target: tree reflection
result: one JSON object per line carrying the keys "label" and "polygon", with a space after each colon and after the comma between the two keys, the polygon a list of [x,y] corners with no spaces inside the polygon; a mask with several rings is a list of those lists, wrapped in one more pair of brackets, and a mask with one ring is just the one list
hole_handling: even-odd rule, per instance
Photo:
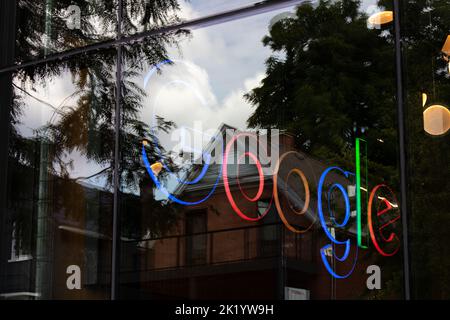
{"label": "tree reflection", "polygon": [[[340,1],[321,1],[315,6],[307,4],[298,7],[295,18],[284,18],[273,25],[268,36],[263,39],[264,44],[272,49],[273,55],[266,60],[266,76],[262,81],[262,85],[249,92],[246,97],[256,108],[248,120],[249,127],[272,127],[287,130],[295,135],[297,146],[304,151],[331,165],[338,165],[354,172],[355,138],[362,138],[368,142],[368,154],[369,180],[371,188],[385,181],[395,189],[398,185],[398,176],[396,146],[397,141],[396,118],[393,32],[389,26],[379,29],[368,28],[367,17],[359,1],[344,0]],[[393,262],[380,259],[386,277],[394,278],[393,285],[383,291],[386,297],[401,292],[400,257],[395,257]],[[392,268],[396,273],[392,274]]]}
{"label": "tree reflection", "polygon": [[[117,51],[113,48],[86,54],[81,54],[70,58],[48,62],[20,69],[16,75],[16,81],[37,85],[49,83],[53,79],[60,80],[63,75],[70,71],[75,90],[58,106],[48,103],[53,113],[46,125],[37,129],[33,138],[23,136],[16,130],[22,115],[24,97],[34,94],[16,85],[11,111],[12,122],[11,131],[10,164],[25,173],[25,180],[18,184],[16,191],[30,183],[41,183],[42,176],[32,181],[29,172],[39,172],[44,161],[48,161],[47,178],[52,181],[45,191],[54,200],[51,205],[55,215],[63,214],[68,221],[84,221],[88,205],[81,182],[96,178],[105,180],[104,190],[112,190],[114,173],[116,77]],[[141,210],[133,211],[130,204],[122,206],[124,215],[122,232],[124,236],[140,238],[144,235],[160,236],[170,229],[176,219],[175,210],[154,199],[153,194],[146,196],[152,189],[152,183],[145,173],[140,160],[140,149],[143,138],[150,142],[148,153],[150,162],[161,158],[154,151],[154,143],[159,144],[158,139],[153,136],[153,130],[169,131],[175,124],[161,118],[153,129],[139,118],[146,93],[133,82],[133,78],[141,74],[146,67],[167,59],[166,47],[175,46],[179,39],[187,35],[187,31],[165,33],[143,39],[139,46],[125,46],[122,51],[123,79],[121,83],[121,120],[120,140],[121,156],[120,169],[121,189],[124,199],[134,198],[134,202],[145,202],[146,211]],[[57,52],[110,39],[116,33],[117,1],[76,1],[83,14],[80,29],[70,30],[66,25],[67,9],[74,1],[30,0],[18,0],[17,49],[17,61],[25,61],[32,56]],[[152,2],[134,1],[127,3],[123,33],[132,32],[138,24],[153,28],[173,21],[176,17],[172,12],[179,7],[175,0]],[[79,153],[83,158],[101,167],[100,171],[88,177],[75,177],[71,175],[74,164],[69,155],[74,151]],[[16,235],[28,234],[30,211],[15,210],[13,220],[17,222]],[[101,233],[111,237],[111,211],[107,217],[102,217],[98,227]],[[167,163],[173,165],[163,148],[159,146]],[[19,193],[12,193],[15,205],[20,202]],[[46,145],[45,149],[48,154],[44,155],[42,145]],[[136,196],[140,194],[140,201]]]}
{"label": "tree reflection", "polygon": [[[253,127],[275,127],[285,129],[294,133],[299,147],[322,159],[351,168],[355,137],[362,137],[368,141],[368,153],[371,184],[385,180],[394,188],[398,187],[395,77],[393,51],[393,32],[390,26],[377,29],[367,29],[366,15],[360,13],[361,1],[340,0],[336,1],[323,1],[315,8],[309,5],[299,6],[296,19],[284,19],[275,24],[270,33],[262,42],[275,52],[267,61],[267,75],[260,86],[247,94],[247,98],[256,108],[247,123]],[[422,92],[427,93],[432,101],[447,104],[450,99],[450,85],[447,64],[440,51],[448,34],[448,25],[450,21],[450,7],[447,0],[421,0],[417,1],[405,1],[402,8],[403,47],[406,60],[407,126],[411,223],[411,255],[413,266],[414,291],[417,297],[448,298],[450,294],[449,257],[449,247],[442,244],[448,242],[449,208],[449,137],[432,138],[424,133],[421,96]],[[370,295],[374,298],[389,298],[401,291],[402,276],[400,255],[395,262],[396,269],[384,290]],[[392,10],[392,1],[378,1],[379,6]]]}
{"label": "tree reflection", "polygon": [[[395,163],[395,154],[396,132],[394,125],[395,113],[394,93],[393,36],[389,30],[367,29],[367,16],[360,11],[360,2],[345,0],[344,1],[322,2],[315,9],[310,5],[302,5],[297,9],[297,19],[284,19],[274,25],[269,35],[262,41],[276,53],[283,52],[282,56],[275,54],[267,60],[267,76],[263,81],[263,85],[246,95],[248,100],[257,107],[248,122],[251,127],[275,127],[288,130],[294,133],[299,147],[312,154],[331,161],[350,165],[352,161],[355,137],[364,137],[373,148],[369,148],[369,158],[384,171],[384,176],[392,176]],[[377,143],[378,139],[384,140],[384,144]]]}

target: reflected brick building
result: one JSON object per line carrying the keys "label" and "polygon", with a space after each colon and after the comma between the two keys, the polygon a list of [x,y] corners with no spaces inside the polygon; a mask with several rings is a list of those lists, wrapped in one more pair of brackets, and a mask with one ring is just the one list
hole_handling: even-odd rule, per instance
{"label": "reflected brick building", "polygon": [[[255,218],[267,210],[266,216],[258,222],[245,221],[234,212],[225,193],[222,176],[215,192],[207,201],[195,206],[180,206],[176,220],[169,233],[159,238],[138,240],[122,236],[120,286],[121,293],[128,298],[177,299],[224,299],[232,297],[238,299],[269,299],[286,298],[286,287],[307,290],[310,299],[350,298],[364,293],[366,262],[359,257],[353,281],[333,280],[321,262],[320,248],[329,243],[317,218],[317,200],[312,196],[305,218],[296,219],[294,214],[286,214],[290,223],[300,230],[314,224],[306,233],[292,233],[281,221],[273,200],[273,175],[264,176],[265,187],[260,201],[250,202],[240,195],[236,177],[238,165],[241,189],[251,196],[257,193],[259,185],[258,171],[254,164],[248,163],[230,166],[229,175],[230,186],[242,211]],[[10,245],[9,256],[2,256],[1,263],[7,271],[2,280],[2,298],[16,298],[35,299],[37,290],[46,290],[48,294],[67,299],[79,298],[100,299],[107,297],[108,287],[111,238],[108,226],[111,215],[112,194],[93,185],[76,183],[47,174],[47,191],[53,200],[45,205],[48,216],[45,227],[45,245],[39,259],[14,247],[14,229],[3,235],[2,243]],[[199,184],[178,186],[175,193],[186,201],[195,200],[209,193],[221,168],[220,164],[214,164]],[[309,179],[311,191],[316,189],[317,179],[327,166],[322,163],[299,152],[300,158],[290,161],[289,165],[301,168]],[[36,222],[42,202],[38,190],[33,190],[33,183],[29,183],[30,190],[22,195],[24,208],[11,208],[12,212],[24,210],[26,218]],[[280,189],[280,201],[283,206],[288,202],[297,207],[304,207],[305,190],[296,184]],[[153,208],[145,204],[145,190],[155,197],[151,187],[145,186],[140,195],[128,194],[120,195],[129,208],[136,208],[143,217]],[[66,267],[76,264],[82,268],[82,290],[66,290]],[[280,154],[295,150],[292,137],[282,133],[278,138]],[[39,224],[35,222],[35,229],[30,230],[26,252],[36,252],[37,235]],[[15,179],[38,179],[30,169],[23,166],[10,172],[22,176]],[[347,186],[352,183],[337,175],[332,175],[333,180]],[[346,263],[336,268],[344,273],[351,267],[352,262],[349,258]],[[234,152],[241,155],[246,147],[238,144]],[[189,173],[190,177],[198,176],[198,167]],[[223,135],[229,127],[225,125],[220,130]],[[21,197],[19,190],[12,190],[16,197]],[[348,236],[355,237],[351,229]],[[79,212],[87,212],[82,217]]]}
{"label": "reflected brick building", "polygon": [[[229,169],[230,189],[234,194],[241,210],[250,216],[256,217],[269,210],[262,220],[254,222],[244,220],[234,212],[225,192],[222,177],[213,195],[200,205],[182,206],[178,222],[170,234],[165,237],[143,241],[138,244],[134,241],[125,242],[126,252],[133,252],[140,259],[141,271],[131,269],[121,274],[122,290],[129,290],[128,297],[134,293],[134,283],[140,286],[139,292],[147,298],[220,299],[230,298],[243,299],[250,297],[257,299],[287,299],[285,287],[308,290],[311,299],[343,299],[364,294],[366,262],[359,262],[353,274],[354,280],[350,283],[345,280],[332,281],[321,260],[319,249],[329,242],[324,233],[317,217],[317,200],[312,198],[305,216],[300,220],[293,214],[287,215],[290,223],[301,231],[312,223],[313,227],[304,233],[294,233],[287,229],[280,219],[272,197],[273,191],[273,175],[265,175],[265,187],[260,201],[250,202],[241,195],[237,182],[237,169]],[[196,201],[209,193],[215,182],[220,165],[215,164],[201,181],[194,185],[179,185],[174,192],[185,201]],[[257,167],[249,162],[239,165],[239,180],[241,188],[251,198],[258,192],[259,182]],[[300,152],[301,157],[288,165],[300,167],[312,181],[310,188],[315,190],[317,181],[327,165]],[[288,201],[298,207],[303,207],[305,194],[301,186],[291,186],[281,191],[280,200],[284,208]],[[288,133],[275,138],[279,141],[280,154],[295,150],[293,139]],[[352,258],[336,268],[339,272],[346,273],[352,266]],[[332,173],[332,179],[348,186],[352,182]],[[234,151],[238,155],[243,154],[248,146],[238,145]],[[191,180],[199,175],[201,167],[187,174]],[[220,130],[225,138],[229,126],[223,125]],[[346,236],[355,237],[354,225]],[[215,147],[209,145],[204,149],[211,150]],[[133,249],[137,244],[140,250]]]}

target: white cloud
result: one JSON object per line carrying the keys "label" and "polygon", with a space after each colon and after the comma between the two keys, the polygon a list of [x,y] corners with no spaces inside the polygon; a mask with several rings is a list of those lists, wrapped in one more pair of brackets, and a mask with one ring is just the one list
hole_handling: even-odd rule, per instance
{"label": "white cloud", "polygon": [[[219,100],[214,94],[207,71],[191,62],[179,62],[172,66],[164,66],[161,75],[156,75],[151,79],[147,88],[149,95],[146,102],[147,107],[143,110],[142,118],[150,122],[154,114],[175,122],[180,127],[197,128],[200,121],[202,132],[214,132],[222,122],[241,129],[246,129],[246,121],[251,114],[253,108],[244,98],[244,94],[259,85],[264,76],[264,72],[258,72],[255,76],[242,80],[241,87],[228,93],[223,99]],[[161,133],[160,137],[166,149],[171,149],[178,142],[179,136],[169,136]]]}
{"label": "white cloud", "polygon": [[247,120],[250,116],[254,110],[253,109],[249,102],[244,99],[244,95],[250,91],[254,88],[261,85],[260,84],[265,75],[263,72],[258,73],[252,78],[245,79],[243,88],[233,91],[229,96],[225,98],[222,109],[220,109],[220,114],[219,118],[223,119],[223,122],[228,124],[239,129],[243,130],[247,128]]}
{"label": "white cloud", "polygon": [[[149,96],[146,100],[143,115],[144,121],[151,121],[152,111],[168,120],[174,121],[178,126],[186,126],[192,128],[196,122],[201,121],[205,130],[217,129],[220,124],[224,123],[242,129],[246,129],[246,122],[253,110],[251,105],[244,99],[243,95],[258,86],[265,73],[265,61],[272,53],[269,48],[263,46],[262,39],[268,32],[268,27],[271,19],[274,15],[289,10],[285,9],[204,28],[193,30],[191,38],[179,42],[179,50],[175,48],[169,48],[169,57],[176,62],[171,66],[163,65],[161,74],[155,74],[146,89]],[[163,145],[169,150],[176,144],[169,136],[160,135]],[[184,5],[185,18],[191,18],[198,14],[188,5]]]}
{"label": "white cloud", "polygon": [[181,11],[179,14],[180,17],[187,19],[197,18],[201,16],[209,15],[217,13],[231,10],[243,7],[248,6],[254,3],[260,2],[260,0],[207,0],[209,1],[201,0],[181,0],[180,3]]}

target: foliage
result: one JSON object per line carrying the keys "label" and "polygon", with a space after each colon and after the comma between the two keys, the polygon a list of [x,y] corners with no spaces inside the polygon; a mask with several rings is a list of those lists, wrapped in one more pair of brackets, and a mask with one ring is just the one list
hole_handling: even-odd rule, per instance
{"label": "foliage", "polygon": [[[77,151],[87,160],[97,164],[103,169],[91,177],[102,178],[107,181],[105,188],[100,194],[111,192],[114,184],[114,175],[116,108],[116,82],[117,48],[111,48],[25,67],[16,73],[16,80],[36,86],[45,86],[54,79],[59,79],[71,74],[75,90],[66,100],[76,100],[75,105],[65,101],[59,106],[51,106],[54,113],[45,126],[37,130],[34,138],[23,137],[15,130],[20,120],[23,96],[32,94],[17,86],[11,109],[13,121],[10,153],[12,163],[26,166],[21,171],[39,170],[39,161],[40,144],[45,143],[49,145],[49,176],[54,183],[54,189],[46,191],[58,195],[52,205],[54,214],[63,214],[65,218],[74,221],[82,221],[89,218],[85,214],[90,202],[86,189],[78,183],[87,177],[71,177],[70,173],[73,168],[73,161],[69,159],[72,152]],[[117,1],[78,1],[18,0],[18,17],[16,55],[18,63],[37,57],[114,39],[117,31]],[[188,35],[187,31],[165,33],[147,37],[137,45],[122,47],[123,80],[120,84],[120,140],[121,160],[119,165],[122,196],[128,200],[139,201],[136,195],[154,187],[140,162],[140,149],[143,138],[151,142],[148,152],[150,162],[158,161],[160,156],[155,153],[151,144],[160,142],[153,136],[153,130],[170,130],[175,124],[160,118],[155,129],[139,119],[146,93],[133,81],[146,68],[167,58],[166,46],[176,46],[178,39]],[[141,24],[147,30],[178,21],[175,13],[179,4],[173,0],[156,1],[126,1],[122,34],[133,34]],[[146,197],[151,209],[137,215],[123,213],[123,234],[140,238],[142,234],[161,235],[169,230],[175,221],[175,209],[169,209],[152,197]],[[66,27],[67,8],[75,3],[82,11],[81,28],[72,30]],[[19,233],[29,221],[30,211],[13,210]],[[167,162],[173,166],[163,147],[158,146]],[[107,234],[111,233],[110,221],[103,226]],[[108,215],[110,220],[113,206]],[[143,221],[141,215],[148,215]]]}

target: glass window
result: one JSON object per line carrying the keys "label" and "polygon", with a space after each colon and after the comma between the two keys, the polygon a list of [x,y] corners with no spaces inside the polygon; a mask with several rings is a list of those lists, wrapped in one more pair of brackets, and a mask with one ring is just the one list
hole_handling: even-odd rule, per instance
{"label": "glass window", "polygon": [[[124,114],[134,112],[143,129],[122,141],[123,162],[121,190],[136,203],[121,203],[124,261],[132,261],[128,257],[138,257],[135,269],[121,268],[122,297],[131,294],[137,297],[218,299],[222,297],[245,298],[289,298],[287,288],[307,290],[310,299],[402,298],[402,263],[396,118],[394,47],[392,9],[374,2],[335,1],[301,5],[272,11],[203,28],[185,29],[184,33],[166,34],[171,39],[154,37],[125,47],[125,53],[132,52],[139,63],[128,63],[124,68],[125,84],[141,89],[143,95],[125,94],[124,100],[136,101],[135,109],[123,105]],[[189,228],[192,210],[205,211],[207,239],[202,236],[200,246],[207,264],[194,267],[184,262],[196,260]],[[381,271],[381,290],[367,287],[366,281],[373,264]],[[147,54],[150,42],[155,41],[158,54]],[[139,169],[130,174],[127,165],[140,162]],[[222,291],[216,290],[219,281]]]}
{"label": "glass window", "polygon": [[[0,299],[109,299],[116,290],[119,298],[162,299],[391,299],[404,298],[404,267],[411,267],[412,298],[450,298],[448,233],[450,180],[449,162],[450,96],[450,7],[447,0],[402,1],[399,18],[394,16],[393,1],[375,0],[289,1],[225,0],[123,0],[123,13],[119,1],[55,0],[16,0],[2,11],[14,32],[3,32],[5,49],[2,56],[4,64],[25,63],[0,74],[2,117],[2,158],[1,197]],[[400,198],[401,135],[397,128],[405,128],[407,200]],[[403,62],[402,87],[397,89],[396,59],[400,53]],[[396,52],[394,25],[400,19],[402,52]],[[118,217],[118,250],[112,253],[115,213]],[[409,227],[409,260],[405,263],[403,233]],[[114,47],[120,13],[123,17],[120,44]],[[112,260],[117,260],[118,282],[112,283]],[[405,113],[398,115],[399,92],[403,94]]]}
{"label": "glass window", "polygon": [[13,81],[13,97],[10,113],[12,120],[10,128],[10,147],[8,151],[8,200],[6,216],[6,234],[2,236],[2,243],[9,243],[10,251],[7,261],[2,261],[2,285],[0,292],[1,297],[53,299],[110,299],[111,245],[113,190],[112,184],[114,151],[114,134],[115,50],[106,50],[92,55],[76,56],[72,59],[34,66],[16,71]]}

